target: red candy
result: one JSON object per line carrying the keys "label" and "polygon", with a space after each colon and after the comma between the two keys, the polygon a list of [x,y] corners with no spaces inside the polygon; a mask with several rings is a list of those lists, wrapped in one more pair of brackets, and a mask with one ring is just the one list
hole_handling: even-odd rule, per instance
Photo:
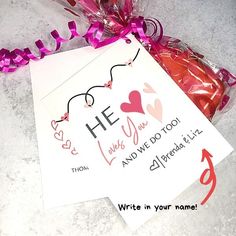
{"label": "red candy", "polygon": [[201,57],[188,48],[184,48],[180,41],[170,42],[163,46],[162,44],[151,50],[151,54],[166,71],[178,85],[195,104],[204,114],[208,119],[211,119],[215,113],[221,102],[225,91],[225,86],[216,73],[214,73],[210,67],[203,61]]}

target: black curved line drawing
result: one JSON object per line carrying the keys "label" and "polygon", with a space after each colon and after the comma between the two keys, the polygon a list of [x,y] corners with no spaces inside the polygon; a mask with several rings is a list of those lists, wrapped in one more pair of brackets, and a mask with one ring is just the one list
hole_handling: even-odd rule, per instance
{"label": "black curved line drawing", "polygon": [[[67,103],[67,113],[64,113],[68,115],[69,115],[70,109],[70,103],[73,99],[77,97],[84,96],[86,104],[90,107],[94,105],[95,100],[94,96],[90,93],[93,89],[98,88],[112,88],[108,86],[111,86],[114,79],[113,76],[113,72],[114,68],[119,67],[128,66],[132,64],[137,58],[139,54],[140,50],[140,48],[139,48],[134,58],[127,63],[122,64],[118,64],[114,65],[110,68],[110,81],[108,81],[108,84],[100,85],[96,85],[91,87],[86,91],[88,92],[77,94],[70,98]],[[66,117],[65,117],[60,120],[56,121],[57,123],[62,122],[64,121]],[[92,101],[88,102],[88,98],[89,96],[91,100],[92,98]]]}

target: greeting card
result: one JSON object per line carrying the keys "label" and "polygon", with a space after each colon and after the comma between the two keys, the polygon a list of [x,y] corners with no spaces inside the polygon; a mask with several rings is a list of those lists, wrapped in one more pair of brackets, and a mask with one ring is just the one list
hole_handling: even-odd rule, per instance
{"label": "greeting card", "polygon": [[[108,196],[125,220],[132,228],[136,228],[146,221],[155,211],[149,210],[144,206],[159,204],[168,204],[192,183],[200,177],[202,173],[208,173],[215,165],[232,152],[232,148],[209,121],[150,55],[134,37],[130,36],[130,42],[122,40],[100,49],[95,49],[88,47],[51,56],[40,62],[31,64],[31,69],[35,109],[35,113],[41,163],[45,206],[50,207]],[[210,196],[205,197],[200,195],[199,200],[207,201]]]}

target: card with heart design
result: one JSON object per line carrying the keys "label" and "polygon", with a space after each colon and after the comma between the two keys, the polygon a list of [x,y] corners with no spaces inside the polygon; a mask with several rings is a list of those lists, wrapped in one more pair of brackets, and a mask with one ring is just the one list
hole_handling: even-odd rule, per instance
{"label": "card with heart design", "polygon": [[[50,164],[58,167],[53,179],[48,172],[47,177],[52,179],[50,184],[59,198],[58,202],[71,202],[67,195],[73,195],[76,187],[75,181],[83,182],[83,186],[80,190],[84,198],[91,193],[90,200],[94,197],[92,193],[98,191],[100,195],[109,196],[114,204],[126,221],[132,228],[136,228],[151,216],[154,212],[143,209],[139,211],[121,210],[118,204],[167,204],[190,185],[194,181],[198,179],[207,165],[201,162],[203,149],[207,149],[213,155],[213,164],[215,165],[232,152],[232,148],[197,108],[137,41],[130,35],[132,43],[128,44],[122,40],[102,49],[99,55],[83,66],[75,73],[70,73],[64,78],[64,82],[53,88],[46,95],[41,97],[39,104],[47,114],[36,114],[36,123],[40,123],[41,116],[46,116],[44,125],[50,127],[50,134],[40,134],[41,139],[45,138],[44,142],[54,143],[52,148],[59,153],[63,153],[63,158],[58,157],[44,159],[44,168]],[[48,79],[52,76],[58,66],[56,64],[50,68]],[[42,74],[32,73],[32,80],[43,78]],[[60,189],[55,187],[56,183],[55,176],[60,176]],[[96,50],[88,49],[87,53],[96,54]],[[41,61],[41,71],[45,65],[46,61]],[[84,200],[76,195],[78,201]],[[80,49],[85,54],[87,49]],[[33,70],[38,66],[34,64]],[[32,87],[37,90],[36,86]]]}
{"label": "card with heart design", "polygon": [[[43,200],[45,208],[55,207],[78,202],[101,198],[106,195],[99,183],[93,175],[93,171],[89,166],[86,157],[82,158],[75,144],[72,140],[68,131],[65,127],[63,122],[56,122],[55,117],[44,105],[42,101],[46,97],[53,91],[58,88],[75,74],[77,73],[98,57],[102,55],[108,48],[104,48],[96,50],[89,47],[65,52],[46,57],[43,61],[33,62],[30,65],[34,105],[39,154],[41,167],[43,194]],[[59,119],[65,120],[65,122],[69,122],[69,113],[65,112],[60,114]],[[59,104],[55,100],[55,111]]]}

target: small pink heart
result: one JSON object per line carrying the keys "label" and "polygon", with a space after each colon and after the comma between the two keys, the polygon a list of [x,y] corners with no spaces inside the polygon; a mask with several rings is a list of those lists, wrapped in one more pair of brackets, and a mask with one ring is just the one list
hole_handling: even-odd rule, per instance
{"label": "small pink heart", "polygon": [[145,86],[143,90],[145,93],[156,93],[156,92],[152,87],[150,84],[146,83],[144,83],[144,87]]}
{"label": "small pink heart", "polygon": [[156,99],[154,105],[155,106],[149,105],[151,104],[147,105],[147,110],[149,113],[151,115],[156,119],[161,122],[162,122],[162,104],[160,100],[158,99]]}
{"label": "small pink heart", "polygon": [[57,140],[62,141],[63,141],[64,132],[61,130],[60,131],[55,133],[54,136]]}
{"label": "small pink heart", "polygon": [[131,91],[129,95],[129,99],[130,103],[122,103],[120,107],[122,111],[127,113],[130,112],[135,112],[144,114],[144,113],[141,102],[141,96],[139,92],[137,91]]}
{"label": "small pink heart", "polygon": [[125,66],[129,66],[132,67],[133,63],[133,59],[129,59],[125,64],[127,65]]}
{"label": "small pink heart", "polygon": [[104,84],[104,87],[111,89],[112,89],[112,81],[108,81],[110,82]]}
{"label": "small pink heart", "polygon": [[72,155],[78,155],[78,153],[74,147],[71,152]]}
{"label": "small pink heart", "polygon": [[62,120],[65,121],[63,120],[69,121],[69,113],[65,113],[64,116],[61,117],[61,121]]}
{"label": "small pink heart", "polygon": [[58,123],[54,120],[52,120],[51,122],[51,126],[56,132],[58,125]]}
{"label": "small pink heart", "polygon": [[89,99],[86,104],[83,106],[86,108],[91,108],[92,106],[91,107],[92,103]]}
{"label": "small pink heart", "polygon": [[71,145],[71,141],[69,140],[67,140],[65,144],[62,145],[62,148],[65,149],[70,149]]}

